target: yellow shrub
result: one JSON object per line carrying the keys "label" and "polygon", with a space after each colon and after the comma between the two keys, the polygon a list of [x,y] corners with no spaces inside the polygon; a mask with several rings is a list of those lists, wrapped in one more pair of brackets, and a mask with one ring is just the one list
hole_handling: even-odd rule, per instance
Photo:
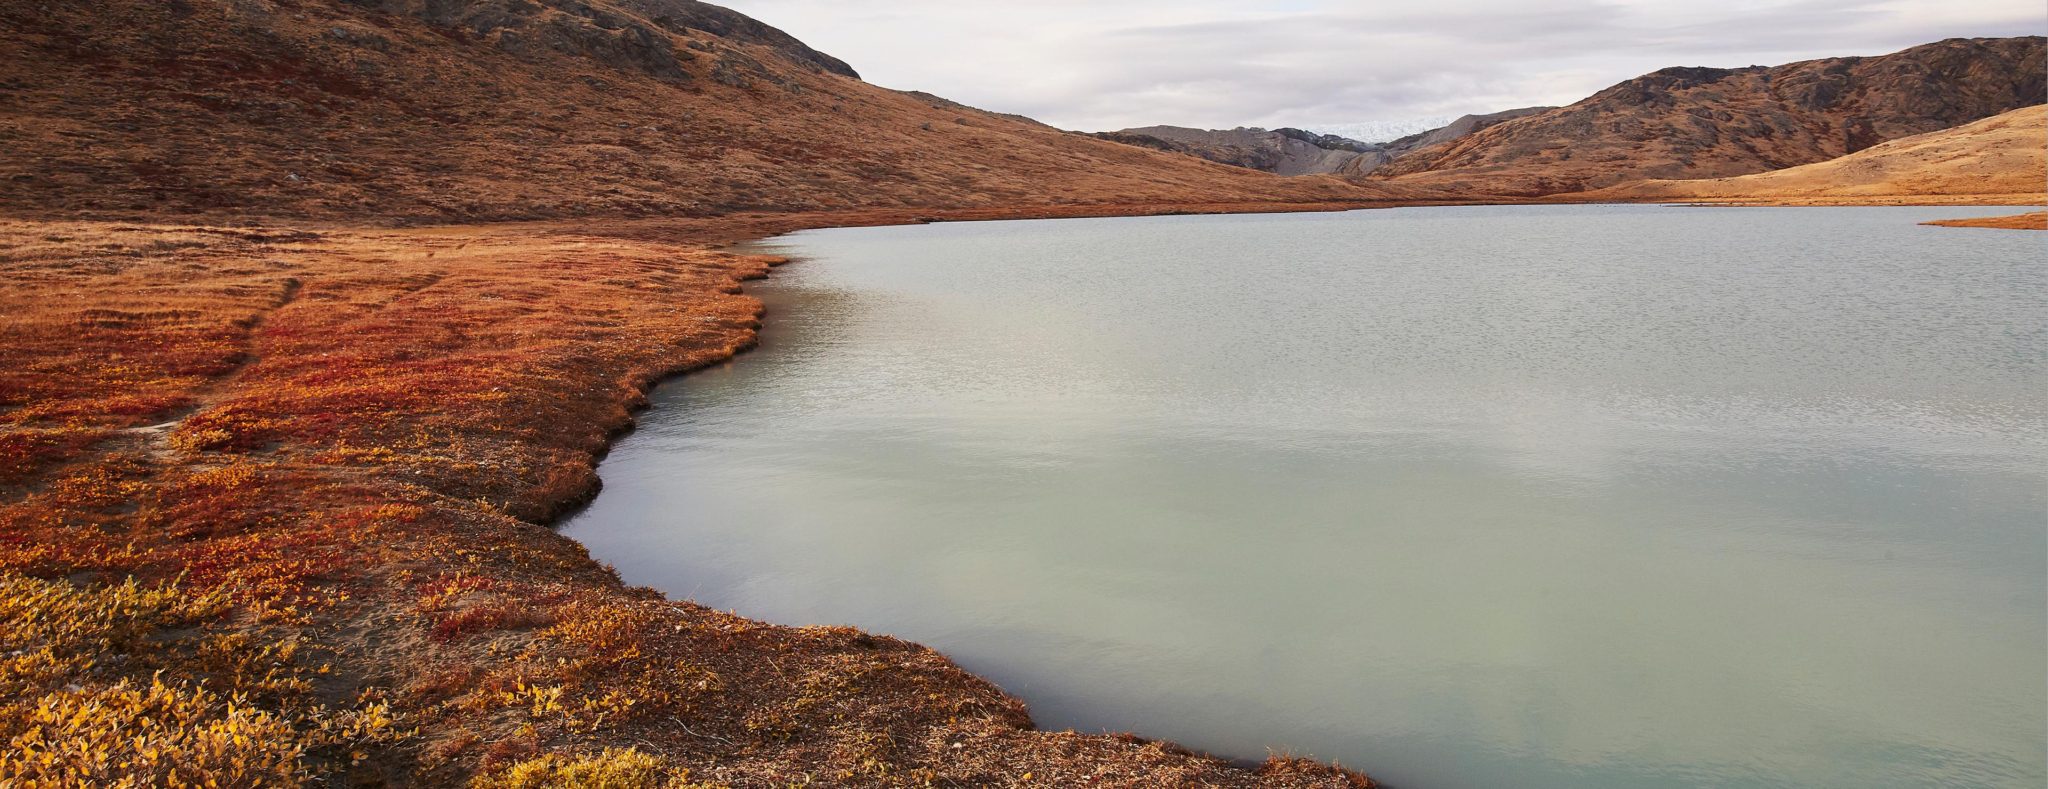
{"label": "yellow shrub", "polygon": [[199,683],[147,672],[184,663],[208,667],[214,680],[290,700],[306,688],[293,672],[297,640],[259,639],[246,632],[220,630],[231,596],[226,588],[197,596],[172,584],[148,589],[133,582],[87,588],[0,571],[0,787],[257,787],[304,784],[310,764],[361,761],[368,746],[404,738],[385,703],[369,703],[347,712],[289,701],[260,708],[247,695],[216,692]]}
{"label": "yellow shrub", "polygon": [[84,591],[64,582],[39,580],[10,573],[0,573],[0,651],[0,694],[16,700],[62,682],[107,657],[151,649],[150,636],[161,630],[179,628],[220,615],[227,607],[226,595],[218,592],[194,598],[170,586],[143,588],[130,579],[123,584]]}
{"label": "yellow shrub", "polygon": [[102,688],[57,691],[35,699],[22,720],[9,722],[23,726],[0,755],[0,786],[98,787],[275,786],[299,784],[302,747],[290,724],[275,715],[197,688],[174,686],[158,681],[145,690],[124,683]]}
{"label": "yellow shrub", "polygon": [[472,783],[472,789],[714,789],[709,785],[688,783],[684,777],[671,775],[658,758],[630,749],[608,749],[595,756],[575,757],[549,754],[517,763],[500,772],[478,776]]}

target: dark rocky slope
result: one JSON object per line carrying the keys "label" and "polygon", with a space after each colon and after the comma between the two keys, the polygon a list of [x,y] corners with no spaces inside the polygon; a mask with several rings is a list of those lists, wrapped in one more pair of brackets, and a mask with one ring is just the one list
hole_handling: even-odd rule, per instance
{"label": "dark rocky slope", "polygon": [[1099,133],[1092,136],[1115,142],[1190,155],[1218,163],[1287,176],[1310,175],[1364,175],[1389,160],[1381,146],[1292,128],[1272,130],[1244,127],[1228,130],[1205,130],[1172,126],[1154,126]]}
{"label": "dark rocky slope", "polygon": [[1229,130],[1205,130],[1173,126],[1142,127],[1094,134],[1097,138],[1165,151],[1187,154],[1214,162],[1287,176],[1314,175],[1364,176],[1374,172],[1395,159],[1426,146],[1458,139],[1507,120],[1550,109],[1542,106],[1481,115],[1466,115],[1443,127],[1387,142],[1366,142],[1293,128],[1265,129],[1245,127]]}
{"label": "dark rocky slope", "polygon": [[1464,138],[1504,122],[1557,109],[1553,107],[1539,106],[1514,109],[1484,114],[1462,116],[1442,127],[1401,138],[1387,143],[1382,146],[1394,159],[1431,146]]}
{"label": "dark rocky slope", "polygon": [[2044,38],[2022,37],[2001,39],[1951,39],[1882,56],[1830,58],[1780,66],[1737,68],[1670,67],[1617,85],[1573,105],[1502,123],[1466,137],[1413,152],[1373,174],[1400,183],[1508,195],[1536,195],[1581,191],[1641,179],[1711,178],[1744,175],[1829,160],[1901,137],[1945,129],[2044,101]]}

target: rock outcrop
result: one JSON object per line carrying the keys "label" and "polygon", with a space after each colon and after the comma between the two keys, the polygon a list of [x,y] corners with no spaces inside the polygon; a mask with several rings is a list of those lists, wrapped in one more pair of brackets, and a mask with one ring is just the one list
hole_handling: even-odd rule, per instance
{"label": "rock outcrop", "polygon": [[1733,69],[1688,67],[1668,68],[1616,85],[1573,105],[1508,121],[1459,139],[1416,150],[1374,173],[1374,177],[1469,192],[1522,196],[1584,191],[1642,179],[1684,179],[1745,175],[1829,160],[1899,138],[1944,129],[2043,101],[2047,86],[2043,37],[1952,39],[1877,57],[1828,58],[1780,66]]}

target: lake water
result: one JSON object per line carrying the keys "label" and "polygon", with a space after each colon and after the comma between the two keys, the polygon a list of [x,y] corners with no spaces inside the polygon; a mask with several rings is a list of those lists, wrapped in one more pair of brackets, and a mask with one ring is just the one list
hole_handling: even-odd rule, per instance
{"label": "lake water", "polygon": [[804,260],[749,288],[770,306],[760,351],[662,388],[641,427],[601,467],[607,490],[565,529],[632,582],[781,624],[853,624],[931,645],[1029,702],[1041,726],[1133,731],[1239,759],[1285,750],[1354,765],[1397,787],[2042,787],[2048,772],[2048,271],[2041,234],[1917,226],[1922,220],[2011,212],[2003,209],[1572,207],[1411,208],[1330,214],[1002,222],[803,232],[768,245]]}

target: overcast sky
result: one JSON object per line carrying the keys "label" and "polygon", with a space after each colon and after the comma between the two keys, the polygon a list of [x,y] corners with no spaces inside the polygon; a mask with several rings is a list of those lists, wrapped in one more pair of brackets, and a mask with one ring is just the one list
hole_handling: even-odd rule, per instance
{"label": "overcast sky", "polygon": [[2048,2],[2027,0],[1333,0],[712,0],[764,20],[853,65],[870,82],[890,88],[924,90],[986,109],[1022,113],[1063,128],[1093,131],[1164,123],[1208,128],[1301,126],[1311,129],[1451,116],[1539,104],[1567,104],[1618,81],[1668,65],[1745,66],[1841,55],[1874,55],[1949,37],[2048,33]]}

